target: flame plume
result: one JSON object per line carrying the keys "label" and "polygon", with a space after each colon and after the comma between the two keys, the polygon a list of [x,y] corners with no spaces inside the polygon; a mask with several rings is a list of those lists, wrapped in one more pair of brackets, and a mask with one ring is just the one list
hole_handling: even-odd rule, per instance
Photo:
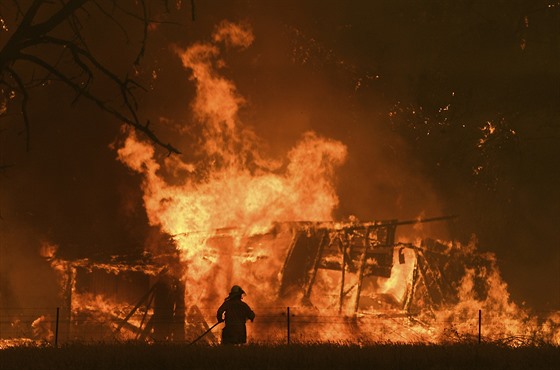
{"label": "flame plume", "polygon": [[[220,272],[215,270],[215,262],[227,271],[222,281],[210,288],[219,290],[218,296],[225,294],[232,281],[256,287],[262,273],[244,274],[244,258],[262,258],[279,259],[275,251],[269,248],[258,251],[247,257],[241,249],[241,240],[268,231],[275,222],[300,220],[327,221],[332,219],[332,212],[339,202],[333,185],[335,168],[344,162],[347,148],[338,141],[321,137],[313,132],[305,132],[301,139],[287,154],[285,160],[269,159],[261,151],[257,134],[241,123],[237,113],[246,100],[238,94],[234,83],[221,75],[219,69],[225,65],[220,58],[219,42],[231,48],[246,48],[253,42],[251,28],[223,21],[215,31],[212,42],[197,43],[184,50],[176,50],[185,68],[189,70],[197,92],[192,107],[195,118],[202,128],[202,139],[195,151],[199,161],[194,165],[177,160],[158,163],[152,144],[139,141],[133,130],[128,130],[123,146],[118,150],[118,159],[131,169],[143,175],[144,203],[150,224],[159,226],[162,231],[173,236],[182,259],[188,269],[186,276],[188,290],[192,300],[208,287],[202,285],[201,281],[215,281]],[[233,228],[229,235],[235,234],[233,245],[221,243],[217,256],[209,255],[206,243],[219,229]],[[161,174],[163,169],[172,173],[179,168],[190,168],[182,184],[169,184]],[[216,296],[206,304],[218,303]],[[274,292],[263,292],[263,298]],[[265,278],[275,279],[269,272]]]}

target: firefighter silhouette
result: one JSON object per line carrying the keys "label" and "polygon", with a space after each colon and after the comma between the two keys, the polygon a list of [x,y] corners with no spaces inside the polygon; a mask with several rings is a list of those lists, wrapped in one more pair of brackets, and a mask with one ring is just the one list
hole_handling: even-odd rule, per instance
{"label": "firefighter silhouette", "polygon": [[242,297],[245,293],[241,287],[234,284],[228,296],[219,308],[217,312],[217,319],[219,323],[225,321],[225,326],[222,331],[222,344],[243,344],[247,342],[246,327],[246,320],[254,321],[255,314],[252,310],[246,303],[242,301]]}

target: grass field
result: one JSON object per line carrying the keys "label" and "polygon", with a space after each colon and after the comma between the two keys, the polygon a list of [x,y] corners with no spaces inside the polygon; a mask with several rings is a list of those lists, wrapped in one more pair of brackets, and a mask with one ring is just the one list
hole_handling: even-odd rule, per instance
{"label": "grass field", "polygon": [[50,369],[71,370],[108,369],[133,370],[154,369],[315,369],[519,369],[560,369],[560,347],[530,347],[514,348],[492,345],[454,345],[446,346],[424,345],[383,345],[363,346],[327,344],[279,346],[261,345],[249,345],[241,347],[230,347],[197,345],[163,344],[148,345],[130,344],[69,345],[58,348],[17,347],[0,350],[0,366],[1,370]]}

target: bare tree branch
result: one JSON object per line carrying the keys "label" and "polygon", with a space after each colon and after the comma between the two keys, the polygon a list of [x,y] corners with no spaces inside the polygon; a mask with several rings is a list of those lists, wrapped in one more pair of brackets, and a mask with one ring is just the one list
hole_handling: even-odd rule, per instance
{"label": "bare tree branch", "polygon": [[191,7],[192,21],[195,21],[195,0],[191,0]]}
{"label": "bare tree branch", "polygon": [[[143,124],[137,114],[138,106],[135,94],[136,89],[147,90],[126,74],[121,76],[105,63],[100,61],[90,50],[82,34],[83,26],[79,13],[84,11],[88,19],[91,15],[85,7],[89,2],[104,16],[117,25],[129,41],[129,36],[123,25],[96,0],[74,0],[60,1],[58,8],[53,7],[53,3],[42,0],[33,0],[13,33],[0,52],[0,83],[21,94],[21,111],[27,135],[26,146],[30,146],[30,121],[28,113],[29,89],[53,80],[58,81],[72,89],[76,93],[72,105],[82,97],[94,103],[101,110],[132,126],[146,135],[150,140],[166,149],[171,153],[180,153],[177,149],[170,144],[163,143],[149,127],[149,123]],[[141,0],[137,3],[141,8],[141,15],[138,16],[118,4],[119,0],[112,0],[114,8],[128,16],[133,16],[142,22],[143,32],[139,50],[133,63],[139,64],[146,50],[150,20],[146,0]],[[91,81],[100,78],[109,81],[119,96],[121,107],[104,100],[91,90]],[[28,62],[46,72],[46,76],[39,80],[32,76],[29,81],[19,69],[20,62]],[[59,59],[55,63],[40,55],[41,46],[49,46],[50,50],[59,51]],[[69,27],[68,38],[60,38],[60,32],[53,32],[63,24]],[[37,22],[37,16],[40,12],[43,16],[50,13],[45,19]],[[70,64],[60,65],[62,58]],[[17,13],[21,12],[18,6]]]}
{"label": "bare tree branch", "polygon": [[[102,110],[116,117],[122,121],[132,126],[136,129],[142,132],[157,144],[165,148],[172,153],[179,153],[179,151],[171,145],[163,143],[155,134],[155,133],[148,128],[148,124],[144,125],[140,123],[136,114],[128,101],[128,98],[125,98],[126,104],[132,112],[133,116],[133,119],[127,117],[117,110],[111,107],[99,98],[84,89],[74,81],[62,73],[56,68],[40,58],[32,55],[20,54],[18,59],[29,61],[41,67],[58,78],[67,85],[74,89],[77,93],[82,95],[94,103]],[[125,81],[121,88],[121,90],[125,96],[128,92],[128,86],[129,82]]]}
{"label": "bare tree branch", "polygon": [[23,97],[22,99],[21,108],[22,113],[26,131],[26,147],[29,151],[30,143],[30,135],[31,137],[30,128],[30,123],[28,113],[28,101],[29,97],[25,85],[17,73],[10,68],[7,68],[7,70],[11,75],[15,82],[16,82]]}
{"label": "bare tree branch", "polygon": [[148,35],[148,28],[149,24],[146,4],[145,0],[141,0],[141,2],[143,13],[143,39],[142,41],[140,50],[134,62],[135,66],[139,64],[141,59],[144,55],[145,51],[145,46],[147,41]]}
{"label": "bare tree branch", "polygon": [[106,16],[109,19],[119,28],[125,37],[126,38],[126,42],[128,43],[130,42],[130,38],[127,31],[122,25],[121,23],[116,20],[114,16],[113,16],[106,10],[97,2],[93,2],[94,5],[98,8],[100,12]]}

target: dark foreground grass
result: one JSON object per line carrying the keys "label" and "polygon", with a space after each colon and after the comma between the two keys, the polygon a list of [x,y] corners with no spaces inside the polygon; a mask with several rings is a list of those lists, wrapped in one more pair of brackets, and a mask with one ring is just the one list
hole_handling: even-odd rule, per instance
{"label": "dark foreground grass", "polygon": [[493,345],[452,345],[446,346],[424,345],[386,345],[360,346],[328,344],[279,346],[261,345],[250,345],[238,347],[170,345],[114,344],[78,345],[74,344],[57,348],[44,348],[22,347],[0,350],[0,370],[48,369],[73,370],[108,369],[131,370],[158,369],[357,369],[537,369],[560,369],[560,347],[534,347],[512,348]]}

